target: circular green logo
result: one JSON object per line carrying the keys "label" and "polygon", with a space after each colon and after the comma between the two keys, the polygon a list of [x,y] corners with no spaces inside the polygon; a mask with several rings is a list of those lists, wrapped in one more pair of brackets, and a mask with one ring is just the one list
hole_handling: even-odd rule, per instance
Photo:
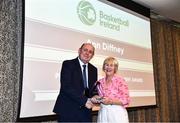
{"label": "circular green logo", "polygon": [[83,23],[87,25],[93,25],[95,23],[96,19],[96,13],[93,7],[89,2],[83,0],[81,1],[80,1],[77,7],[77,13],[79,17],[79,18],[81,21]]}

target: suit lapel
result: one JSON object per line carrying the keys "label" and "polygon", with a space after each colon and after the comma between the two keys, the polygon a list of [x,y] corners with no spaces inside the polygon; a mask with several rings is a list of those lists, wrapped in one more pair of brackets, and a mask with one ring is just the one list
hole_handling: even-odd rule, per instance
{"label": "suit lapel", "polygon": [[81,79],[81,83],[80,83],[82,87],[84,87],[82,73],[81,68],[78,58],[76,58],[76,65],[75,63],[77,74],[78,72],[78,77],[82,78]]}
{"label": "suit lapel", "polygon": [[[80,78],[81,76],[81,86],[84,87],[83,80],[83,78],[80,64],[78,58],[74,59],[76,60],[76,64],[75,65],[77,69],[78,75]],[[93,83],[91,79],[92,78],[94,78],[92,76],[94,75],[90,74],[92,70],[91,64],[88,63],[88,83],[89,89],[91,89],[93,85]]]}
{"label": "suit lapel", "polygon": [[89,73],[92,73],[90,72],[91,70],[91,66],[92,65],[88,64],[88,82],[89,88],[90,90],[93,85],[92,84],[92,80],[89,79],[93,77],[90,77],[93,75]]}

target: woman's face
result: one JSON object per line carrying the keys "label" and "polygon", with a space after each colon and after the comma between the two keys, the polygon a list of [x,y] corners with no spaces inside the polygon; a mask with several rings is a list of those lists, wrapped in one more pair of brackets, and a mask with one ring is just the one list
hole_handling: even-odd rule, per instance
{"label": "woman's face", "polygon": [[106,75],[106,76],[110,76],[114,75],[115,71],[115,66],[113,62],[107,62],[104,67],[104,71]]}

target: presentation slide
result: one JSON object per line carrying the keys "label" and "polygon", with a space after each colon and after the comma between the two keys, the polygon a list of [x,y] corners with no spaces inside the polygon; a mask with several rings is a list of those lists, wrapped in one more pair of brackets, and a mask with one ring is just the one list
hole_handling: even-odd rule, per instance
{"label": "presentation slide", "polygon": [[[78,56],[78,48],[85,42],[91,43],[95,48],[95,54],[93,58],[90,62],[98,68],[98,80],[104,76],[102,69],[103,62],[106,57],[111,56],[117,58],[119,65],[118,75],[123,76],[128,85],[131,101],[129,107],[134,107],[156,105],[155,94],[153,70],[151,42],[150,20],[146,17],[104,0],[27,0],[25,2],[25,28],[24,51],[23,71],[22,94],[20,112],[20,118],[54,115],[52,111],[61,86],[60,81],[60,76],[62,61],[75,58]],[[92,110],[99,110],[95,108]]]}

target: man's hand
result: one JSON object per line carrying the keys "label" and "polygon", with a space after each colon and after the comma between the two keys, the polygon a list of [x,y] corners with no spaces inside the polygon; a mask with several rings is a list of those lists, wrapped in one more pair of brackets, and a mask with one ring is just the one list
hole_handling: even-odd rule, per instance
{"label": "man's hand", "polygon": [[101,103],[101,101],[102,97],[97,95],[96,95],[91,98],[91,102],[97,104],[97,103]]}
{"label": "man's hand", "polygon": [[91,109],[93,107],[93,103],[92,103],[90,98],[89,97],[85,105],[86,108]]}

